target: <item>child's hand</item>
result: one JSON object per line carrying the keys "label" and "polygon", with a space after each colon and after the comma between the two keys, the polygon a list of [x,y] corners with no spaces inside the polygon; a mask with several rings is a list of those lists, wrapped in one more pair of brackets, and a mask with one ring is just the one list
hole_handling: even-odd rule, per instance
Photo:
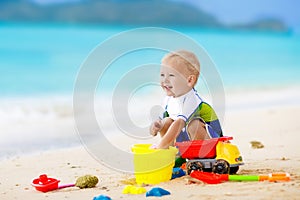
{"label": "child's hand", "polygon": [[158,132],[162,129],[163,125],[161,120],[158,120],[153,123],[152,124],[150,128],[150,131],[151,135],[156,136]]}
{"label": "child's hand", "polygon": [[150,146],[149,149],[157,149],[157,145],[155,144],[154,144]]}

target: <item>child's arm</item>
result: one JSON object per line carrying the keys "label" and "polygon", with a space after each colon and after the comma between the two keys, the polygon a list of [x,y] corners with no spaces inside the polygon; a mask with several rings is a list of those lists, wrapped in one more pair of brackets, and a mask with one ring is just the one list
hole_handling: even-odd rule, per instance
{"label": "child's arm", "polygon": [[151,126],[150,127],[150,132],[152,136],[156,136],[158,132],[162,129],[163,126],[161,120],[156,120],[158,121],[153,122]]}
{"label": "child's arm", "polygon": [[185,122],[184,120],[179,118],[179,119],[176,120],[171,124],[166,133],[162,138],[161,141],[157,147],[157,148],[164,149],[168,148],[169,146],[173,145],[174,141],[178,135],[184,127],[185,126]]}

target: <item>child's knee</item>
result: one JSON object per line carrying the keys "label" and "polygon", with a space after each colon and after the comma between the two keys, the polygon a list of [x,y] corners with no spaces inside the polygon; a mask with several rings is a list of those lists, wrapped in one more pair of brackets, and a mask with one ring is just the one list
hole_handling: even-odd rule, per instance
{"label": "child's knee", "polygon": [[187,128],[187,131],[189,135],[191,140],[201,140],[208,139],[210,138],[207,132],[206,127],[204,122],[199,119],[193,119],[189,124]]}
{"label": "child's knee", "polygon": [[161,136],[165,135],[165,134],[171,125],[174,121],[174,120],[168,117],[167,117],[163,119],[162,122],[162,129],[160,130],[160,134]]}

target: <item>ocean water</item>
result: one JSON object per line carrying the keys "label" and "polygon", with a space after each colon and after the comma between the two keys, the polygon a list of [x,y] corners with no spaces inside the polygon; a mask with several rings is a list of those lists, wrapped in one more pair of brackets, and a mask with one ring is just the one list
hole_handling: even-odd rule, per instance
{"label": "ocean water", "polygon": [[[130,29],[129,27],[107,26],[85,26],[45,24],[24,24],[0,23],[0,57],[1,61],[0,72],[0,97],[7,96],[61,94],[72,93],[73,89],[73,85],[80,66],[88,55],[97,45],[116,34]],[[229,88],[240,87],[251,87],[270,86],[286,84],[298,84],[299,81],[298,76],[300,69],[300,35],[295,35],[291,33],[276,33],[210,30],[191,28],[179,28],[175,30],[193,39],[206,50],[211,57],[220,73],[224,86]],[[143,50],[134,55],[127,55],[118,64],[123,66],[116,67],[112,73],[118,73],[122,67],[125,71],[136,66],[136,63],[145,63],[150,62],[159,63],[164,52],[153,50]]]}
{"label": "ocean water", "polygon": [[[79,145],[80,141],[74,126],[72,96],[75,81],[81,65],[93,49],[102,42],[116,34],[130,29],[130,27],[120,26],[94,26],[54,24],[36,24],[0,23],[0,139],[0,158],[10,157],[16,155],[40,150]],[[225,92],[229,91],[262,90],[277,88],[293,88],[284,93],[292,104],[299,102],[299,97],[292,96],[298,91],[300,68],[300,36],[292,33],[285,33],[211,30],[196,28],[175,28],[175,30],[193,39],[206,50],[214,62],[221,77]],[[110,116],[111,108],[105,105],[111,105],[110,92],[126,74],[141,64],[150,63],[159,64],[161,59],[165,52],[157,49],[143,49],[125,55],[115,60],[105,72],[96,92],[100,97],[96,101],[95,110],[98,120],[106,132],[121,132],[116,127],[114,118]],[[128,106],[129,115],[136,126],[147,127],[151,121],[151,105],[158,105],[162,94],[158,85],[153,84],[132,92]],[[288,102],[274,91],[264,103],[268,106],[270,100],[275,100],[279,103]],[[208,89],[202,78],[196,88],[209,100]],[[247,106],[247,102],[241,103],[238,99],[233,101],[240,106]],[[227,107],[231,109],[238,106],[232,104]],[[138,77],[143,79],[143,73]],[[252,99],[257,98],[252,94]],[[103,99],[101,95],[108,97]]]}

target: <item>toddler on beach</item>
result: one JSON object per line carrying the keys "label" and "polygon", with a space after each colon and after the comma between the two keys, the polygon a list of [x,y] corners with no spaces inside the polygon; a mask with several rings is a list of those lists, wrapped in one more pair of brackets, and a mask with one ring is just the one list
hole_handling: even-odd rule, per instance
{"label": "toddler on beach", "polygon": [[200,74],[200,63],[194,53],[184,50],[175,52],[172,52],[168,54],[163,58],[160,73],[160,84],[166,95],[164,103],[164,112],[159,120],[154,121],[150,127],[150,132],[154,137],[160,132],[161,140],[157,147],[163,149],[174,145],[175,140],[178,142],[192,140],[202,140],[211,138],[222,137],[222,132],[220,124],[216,114],[212,107],[201,99],[194,87],[196,84]]}

